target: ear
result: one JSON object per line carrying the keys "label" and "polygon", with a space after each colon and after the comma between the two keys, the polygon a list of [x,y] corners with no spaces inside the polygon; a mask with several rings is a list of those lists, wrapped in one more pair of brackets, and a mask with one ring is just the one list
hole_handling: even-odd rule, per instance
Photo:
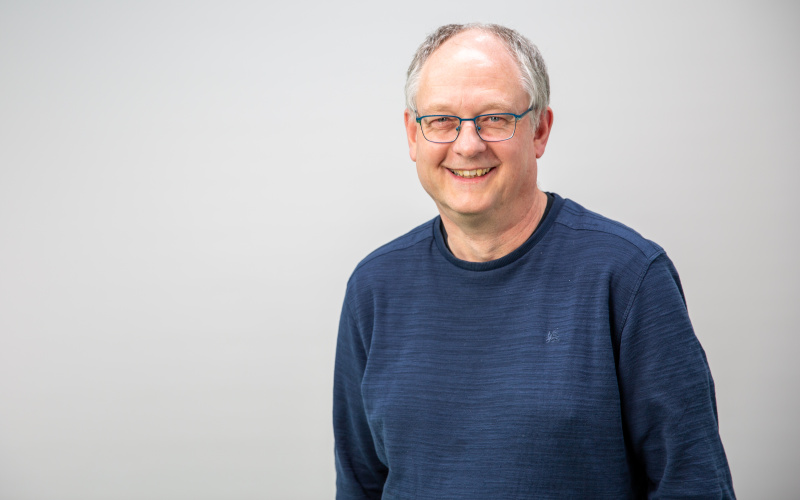
{"label": "ear", "polygon": [[416,162],[417,151],[417,136],[418,130],[416,118],[407,107],[404,113],[404,119],[409,149],[409,154],[412,161]]}
{"label": "ear", "polygon": [[537,159],[541,157],[544,153],[553,123],[553,110],[549,107],[541,113],[537,130],[536,131],[534,139],[534,148]]}

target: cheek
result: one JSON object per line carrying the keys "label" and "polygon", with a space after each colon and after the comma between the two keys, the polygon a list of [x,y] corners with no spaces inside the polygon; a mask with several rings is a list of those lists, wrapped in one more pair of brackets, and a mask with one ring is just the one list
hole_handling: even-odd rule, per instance
{"label": "cheek", "polygon": [[430,183],[434,172],[432,167],[428,164],[422,161],[418,158],[416,165],[417,174],[420,181],[424,184]]}
{"label": "cheek", "polygon": [[[501,150],[496,150],[497,156],[505,163],[519,166],[519,173],[522,174],[532,168],[535,168],[536,161],[535,150],[531,147],[507,147]],[[502,146],[514,146],[514,144],[505,144]]]}
{"label": "cheek", "polygon": [[426,141],[423,143],[417,143],[416,154],[416,161],[418,168],[436,169],[446,158],[449,148],[445,146],[432,144]]}

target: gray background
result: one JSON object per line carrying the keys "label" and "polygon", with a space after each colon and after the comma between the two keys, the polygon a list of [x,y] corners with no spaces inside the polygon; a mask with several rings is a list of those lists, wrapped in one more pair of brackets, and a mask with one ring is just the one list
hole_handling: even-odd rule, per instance
{"label": "gray background", "polygon": [[798,329],[798,174],[800,145],[800,8],[796,2],[395,2],[391,4],[282,2],[0,2],[0,499],[330,499],[334,481],[330,406],[336,327],[347,276],[366,253],[435,215],[434,206],[417,183],[402,127],[404,71],[418,43],[439,24],[479,20],[509,24],[537,42],[550,67],[555,125],[540,170],[540,185],[632,226],[666,248],[681,273],[691,315],[716,379],[721,433],[740,498],[791,498],[800,488]]}

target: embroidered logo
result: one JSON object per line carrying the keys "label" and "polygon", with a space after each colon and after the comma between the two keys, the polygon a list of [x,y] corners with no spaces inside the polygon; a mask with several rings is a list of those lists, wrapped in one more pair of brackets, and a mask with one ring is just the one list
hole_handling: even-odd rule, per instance
{"label": "embroidered logo", "polygon": [[559,341],[558,329],[554,329],[556,330],[548,331],[546,339],[546,343],[557,342]]}

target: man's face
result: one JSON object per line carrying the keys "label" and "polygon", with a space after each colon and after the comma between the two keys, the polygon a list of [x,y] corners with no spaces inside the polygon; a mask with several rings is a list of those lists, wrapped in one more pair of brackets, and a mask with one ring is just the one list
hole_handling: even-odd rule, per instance
{"label": "man's face", "polygon": [[[530,209],[537,193],[537,160],[544,152],[552,116],[549,108],[542,118],[538,135],[528,114],[519,121],[513,138],[500,142],[485,142],[478,136],[473,122],[464,122],[457,140],[448,144],[431,143],[424,138],[413,114],[406,109],[405,120],[411,159],[416,162],[419,179],[423,187],[433,199],[442,215],[456,222],[475,217],[489,221],[513,221]],[[457,35],[446,42],[429,57],[422,70],[416,102],[419,116],[435,114],[453,115],[468,118],[487,113],[522,113],[529,107],[529,96],[522,87],[518,66],[501,42],[492,35],[472,30]]]}

